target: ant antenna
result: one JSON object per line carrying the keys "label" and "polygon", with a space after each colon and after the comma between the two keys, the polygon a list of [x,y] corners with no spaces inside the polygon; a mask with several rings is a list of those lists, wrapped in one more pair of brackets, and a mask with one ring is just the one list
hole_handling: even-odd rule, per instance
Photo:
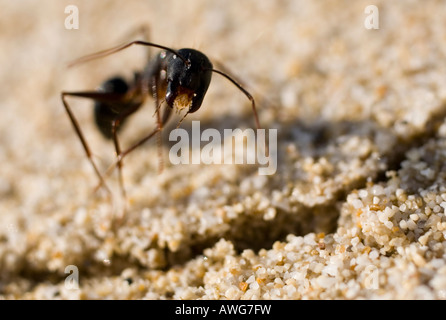
{"label": "ant antenna", "polygon": [[[235,80],[227,74],[221,71],[214,69],[210,69],[211,71],[216,73],[224,77],[234,84],[238,89],[244,93],[251,102],[252,104],[252,108],[254,115],[257,129],[261,129],[261,128],[257,112],[256,107],[255,101],[252,95],[245,89]],[[265,150],[268,154],[269,152],[269,147],[267,144]]]}
{"label": "ant antenna", "polygon": [[133,45],[139,45],[155,47],[164,50],[168,51],[174,54],[180,58],[187,66],[191,63],[182,56],[175,50],[168,47],[156,44],[151,42],[141,41],[137,40],[132,42],[117,46],[113,48],[101,51],[88,55],[84,56],[69,63],[67,67],[71,67],[83,63],[110,55],[125,49]]}
{"label": "ant antenna", "polygon": [[256,109],[256,106],[255,101],[252,95],[245,89],[236,81],[231,77],[227,74],[221,71],[214,69],[208,69],[224,77],[234,84],[238,89],[244,93],[251,102],[252,104],[252,108],[254,115],[257,129],[261,129],[260,124],[258,116]]}

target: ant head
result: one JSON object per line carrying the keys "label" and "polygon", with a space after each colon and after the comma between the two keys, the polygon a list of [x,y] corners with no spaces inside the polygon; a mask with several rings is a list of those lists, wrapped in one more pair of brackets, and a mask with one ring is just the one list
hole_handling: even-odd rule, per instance
{"label": "ant head", "polygon": [[181,58],[174,54],[170,56],[167,66],[167,82],[166,101],[169,106],[178,110],[188,108],[187,113],[192,113],[198,110],[202,103],[210,83],[212,74],[212,64],[204,54],[194,49],[181,49],[177,51]]}

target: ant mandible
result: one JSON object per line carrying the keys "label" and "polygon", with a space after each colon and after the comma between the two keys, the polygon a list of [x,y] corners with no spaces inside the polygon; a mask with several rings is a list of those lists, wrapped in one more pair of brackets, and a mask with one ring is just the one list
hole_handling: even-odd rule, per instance
{"label": "ant mandible", "polygon": [[[157,134],[159,147],[161,142],[160,133],[169,118],[172,109],[179,111],[187,109],[186,113],[179,122],[177,128],[187,114],[196,112],[200,108],[211,81],[212,73],[216,73],[226,78],[245,94],[251,102],[257,128],[260,128],[255,101],[252,95],[228,74],[215,69],[209,59],[202,52],[187,48],[176,50],[150,42],[142,41],[133,41],[126,44],[85,56],[72,62],[69,66],[104,57],[115,53],[134,45],[154,47],[162,50],[150,61],[141,73],[136,73],[132,82],[128,83],[120,77],[116,77],[109,79],[103,83],[99,91],[61,92],[61,98],[66,111],[82,144],[88,159],[99,179],[99,184],[96,189],[102,186],[110,192],[105,182],[105,177],[111,172],[113,168],[118,167],[121,190],[125,198],[125,192],[122,174],[122,162],[125,156]],[[104,137],[113,140],[116,154],[116,160],[102,176],[93,158],[92,153],[79,124],[66,100],[68,96],[88,98],[95,101],[94,113],[96,125]],[[143,104],[149,93],[154,98],[157,127],[149,134],[125,150],[121,150],[117,134],[126,118],[138,110]],[[165,100],[167,106],[161,116],[160,112],[161,106]]]}

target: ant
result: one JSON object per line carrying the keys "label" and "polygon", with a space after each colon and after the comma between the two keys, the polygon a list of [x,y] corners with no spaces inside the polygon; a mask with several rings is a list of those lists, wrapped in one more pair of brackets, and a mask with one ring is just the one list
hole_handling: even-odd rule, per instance
{"label": "ant", "polygon": [[[177,128],[187,115],[195,112],[200,108],[211,81],[212,74],[216,73],[227,79],[246,95],[251,102],[257,128],[260,128],[255,101],[252,95],[227,73],[215,69],[206,55],[199,51],[187,48],[176,50],[155,43],[137,40],[132,42],[85,56],[71,62],[70,66],[111,55],[134,45],[154,47],[162,50],[146,65],[142,72],[136,72],[133,81],[127,82],[122,77],[114,77],[105,81],[98,91],[61,92],[61,97],[63,104],[86,154],[99,180],[99,184],[94,190],[98,190],[102,185],[109,193],[110,191],[105,182],[105,178],[116,167],[118,168],[121,191],[125,199],[125,192],[122,171],[124,157],[150,139],[155,135],[158,135],[158,145],[161,146],[161,131],[169,119],[172,109],[179,111],[186,109],[186,113],[178,123]],[[116,159],[103,176],[93,159],[92,153],[79,124],[66,100],[67,97],[79,97],[91,99],[95,102],[94,109],[94,119],[99,130],[106,139],[113,140],[116,154]],[[117,133],[126,119],[143,105],[149,93],[155,100],[156,128],[149,134],[127,149],[122,150],[119,142]],[[160,109],[164,102],[166,106],[161,116]]]}

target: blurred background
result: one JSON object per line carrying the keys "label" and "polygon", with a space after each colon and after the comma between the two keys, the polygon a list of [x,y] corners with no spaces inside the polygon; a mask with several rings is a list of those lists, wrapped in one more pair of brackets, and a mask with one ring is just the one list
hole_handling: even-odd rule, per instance
{"label": "blurred background", "polygon": [[[202,51],[213,61],[223,64],[256,97],[261,123],[265,128],[279,128],[279,170],[258,189],[255,184],[241,198],[250,196],[257,190],[270,201],[274,190],[285,196],[280,208],[286,218],[277,222],[268,222],[268,229],[277,224],[279,231],[271,234],[265,243],[270,246],[276,238],[282,240],[287,233],[334,232],[337,227],[339,193],[344,195],[390,168],[391,164],[381,156],[399,156],[398,142],[409,140],[425,131],[437,115],[441,115],[446,95],[445,77],[446,33],[445,7],[443,1],[358,1],[338,0],[316,1],[279,0],[154,1],[22,0],[0,0],[0,232],[0,260],[4,284],[16,273],[50,273],[74,259],[82,260],[82,252],[89,256],[89,251],[83,247],[57,264],[46,261],[51,254],[41,248],[50,247],[68,234],[64,228],[85,206],[99,213],[108,202],[91,194],[97,180],[92,171],[61,102],[60,91],[95,90],[105,79],[118,74],[130,78],[147,63],[148,48],[133,47],[111,56],[69,68],[67,63],[79,57],[142,37],[132,32],[143,26],[150,30],[148,40],[172,48],[190,47]],[[223,172],[212,184],[206,170],[166,168],[167,179],[156,177],[158,165],[156,143],[152,142],[126,160],[125,175],[136,217],[142,208],[159,206],[159,212],[176,206],[174,192],[181,195],[184,190],[172,183],[182,177],[196,183],[195,188],[210,188],[226,177]],[[208,127],[255,127],[250,105],[245,96],[226,80],[215,74],[202,108],[184,121],[183,126],[188,129],[192,120],[205,120]],[[92,101],[69,98],[69,102],[102,168],[113,160],[113,145],[101,137],[93,124]],[[155,124],[150,98],[143,110],[131,118],[121,135],[124,146],[151,131]],[[252,178],[252,170],[229,171],[227,182],[235,186],[233,194],[221,196],[221,206],[239,201],[238,188],[242,178]],[[203,192],[202,197],[179,196],[184,209],[214,212],[219,206],[207,208],[202,201],[211,199],[212,193]],[[379,30],[369,30],[363,25],[368,15],[363,11],[370,3],[379,7]],[[79,29],[67,29],[65,7],[75,5],[79,11]],[[202,225],[201,238],[209,237],[210,244],[221,236],[219,232]],[[243,245],[256,243],[256,238],[244,239],[245,234],[233,235]],[[317,206],[330,213],[318,222],[313,220],[319,210],[312,210]],[[151,194],[145,189],[159,185],[167,190]],[[304,208],[302,215],[293,222],[295,209]],[[311,166],[321,158],[327,160],[315,169]],[[187,248],[189,239],[185,236],[181,245]],[[202,180],[193,180],[199,173],[203,175]],[[260,249],[264,243],[258,241],[256,249]],[[343,134],[345,140],[335,140]],[[319,188],[320,181],[327,189]]]}

